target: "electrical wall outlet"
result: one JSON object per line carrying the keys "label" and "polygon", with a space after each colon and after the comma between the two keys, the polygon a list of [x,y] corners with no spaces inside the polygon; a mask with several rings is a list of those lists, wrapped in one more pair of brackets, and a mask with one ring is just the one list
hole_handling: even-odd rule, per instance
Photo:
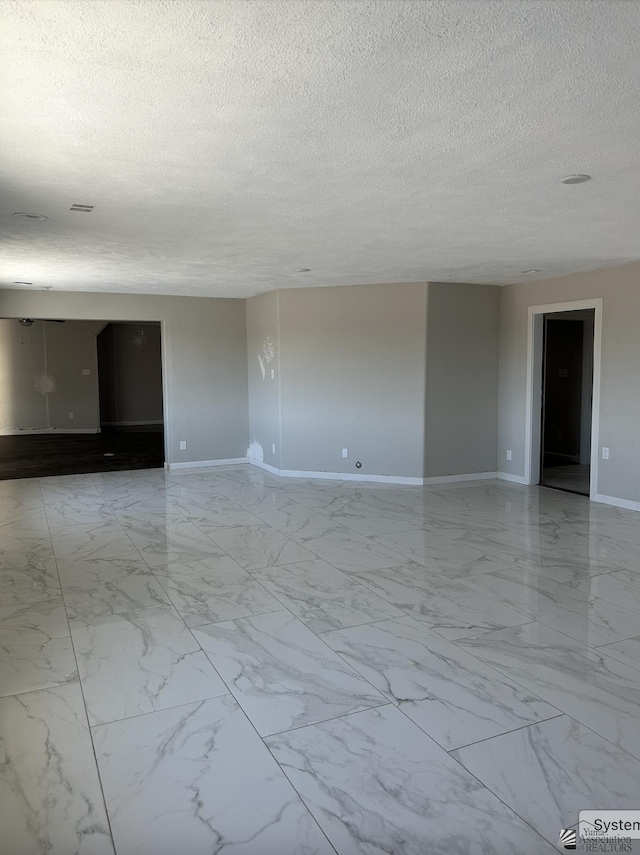
{"label": "electrical wall outlet", "polygon": [[181,450],[186,450],[187,446],[187,444],[186,440],[181,440],[179,444],[180,451]]}
{"label": "electrical wall outlet", "polygon": [[602,459],[607,460],[609,459],[609,451],[610,451],[608,447],[602,447]]}
{"label": "electrical wall outlet", "polygon": [[512,459],[512,449],[511,451],[510,449],[506,451],[506,459],[509,461],[513,460]]}
{"label": "electrical wall outlet", "polygon": [[275,379],[275,369],[272,368],[271,371],[271,379]]}
{"label": "electrical wall outlet", "polygon": [[347,448],[343,448],[342,451],[342,458],[348,458],[348,450]]}
{"label": "electrical wall outlet", "polygon": [[273,444],[272,445],[272,454],[275,454],[276,452],[276,447],[275,443]]}
{"label": "electrical wall outlet", "polygon": [[68,417],[71,421],[74,417],[74,413],[70,411],[68,414]]}

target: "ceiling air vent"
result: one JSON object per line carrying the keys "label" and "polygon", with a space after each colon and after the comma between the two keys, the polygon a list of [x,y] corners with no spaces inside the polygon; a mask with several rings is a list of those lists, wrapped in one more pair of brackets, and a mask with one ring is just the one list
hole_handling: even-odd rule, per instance
{"label": "ceiling air vent", "polygon": [[80,212],[89,213],[92,211],[95,206],[93,205],[88,205],[75,203],[71,206],[70,211],[76,212]]}

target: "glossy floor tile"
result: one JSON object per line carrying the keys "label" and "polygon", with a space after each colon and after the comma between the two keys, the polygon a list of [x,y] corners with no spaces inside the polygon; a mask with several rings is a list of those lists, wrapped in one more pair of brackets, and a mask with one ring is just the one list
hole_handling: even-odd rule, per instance
{"label": "glossy floor tile", "polygon": [[177,612],[166,607],[71,622],[71,630],[90,722],[96,724],[138,715],[151,711],[225,694],[226,688]]}
{"label": "glossy floor tile", "polygon": [[194,635],[256,729],[262,736],[346,714],[385,703],[385,699],[313,633],[287,610],[200,627],[194,631]]}
{"label": "glossy floor tile", "polygon": [[228,851],[244,855],[330,855],[332,849],[300,798],[230,695],[94,728],[96,752],[118,854],[171,855],[182,852],[199,855]]}
{"label": "glossy floor tile", "polygon": [[607,810],[637,810],[638,784],[640,777],[640,762],[566,715],[453,751],[453,756],[506,804],[553,844],[558,843],[558,829],[572,827],[578,820],[580,811],[588,808]]}
{"label": "glossy floor tile", "polygon": [[[555,850],[397,709],[391,705],[270,737],[267,744],[338,853],[402,853],[406,855],[449,855],[453,852],[484,852],[551,855]],[[461,821],[460,806],[464,804],[464,822]]]}
{"label": "glossy floor tile", "polygon": [[109,828],[80,687],[77,683],[0,699],[0,744],[2,748],[2,762],[0,766],[0,839],[3,851],[10,855],[49,853],[53,855],[114,855]]}
{"label": "glossy floor tile", "polygon": [[413,619],[405,618],[325,633],[323,639],[364,677],[439,744],[448,750],[561,714],[553,706],[451,643],[441,638]]}
{"label": "glossy floor tile", "polygon": [[559,829],[576,822],[576,809],[638,806],[640,795],[640,516],[556,491],[491,481],[420,487],[278,477],[254,466],[232,465],[199,470],[115,472],[0,483],[0,851],[15,855],[211,855],[332,855],[540,855],[557,851]]}

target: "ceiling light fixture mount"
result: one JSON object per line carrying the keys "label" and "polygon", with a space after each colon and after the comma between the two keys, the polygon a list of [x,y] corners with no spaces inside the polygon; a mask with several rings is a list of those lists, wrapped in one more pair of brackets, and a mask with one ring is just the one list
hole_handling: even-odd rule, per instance
{"label": "ceiling light fixture mount", "polygon": [[586,182],[591,180],[591,176],[586,174],[572,174],[564,177],[560,179],[561,183],[569,185],[578,184]]}
{"label": "ceiling light fixture mount", "polygon": [[16,218],[35,220],[42,221],[49,219],[47,216],[33,213],[25,212],[17,212],[12,215]]}

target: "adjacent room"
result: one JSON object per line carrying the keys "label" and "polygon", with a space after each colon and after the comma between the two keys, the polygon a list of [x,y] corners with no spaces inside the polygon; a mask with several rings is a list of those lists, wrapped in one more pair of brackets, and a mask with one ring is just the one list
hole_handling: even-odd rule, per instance
{"label": "adjacent room", "polygon": [[0,13],[0,854],[18,855],[548,855],[563,850],[640,852],[640,377],[640,172],[640,2],[614,0],[4,0]]}
{"label": "adjacent room", "polygon": [[164,463],[161,335],[159,323],[109,323],[80,320],[16,318],[0,320],[0,371],[2,375],[2,395],[0,399],[0,479],[79,474],[103,471],[124,471],[162,467]]}

